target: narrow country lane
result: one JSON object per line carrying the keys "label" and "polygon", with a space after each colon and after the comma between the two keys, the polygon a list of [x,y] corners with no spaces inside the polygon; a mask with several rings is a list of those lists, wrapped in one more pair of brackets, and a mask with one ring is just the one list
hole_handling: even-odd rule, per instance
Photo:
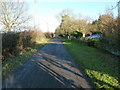
{"label": "narrow country lane", "polygon": [[82,73],[77,67],[77,66],[72,58],[66,50],[63,45],[61,40],[60,40],[56,38],[51,39],[53,40],[48,41],[48,43],[37,53],[33,56],[32,55],[31,59],[26,62],[17,72],[10,74],[8,78],[6,78],[3,82],[3,88],[91,88],[91,86],[87,81],[85,77]]}

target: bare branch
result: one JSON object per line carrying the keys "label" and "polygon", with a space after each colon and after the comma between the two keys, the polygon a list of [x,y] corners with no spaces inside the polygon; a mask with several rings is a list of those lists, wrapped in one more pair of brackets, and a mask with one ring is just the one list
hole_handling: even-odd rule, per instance
{"label": "bare branch", "polygon": [[16,2],[15,2],[12,0],[5,0],[4,2],[0,2],[0,11],[1,9],[0,14],[0,21],[5,27],[7,31],[11,31],[11,29],[13,29],[17,28],[21,25],[25,24],[29,19],[29,17],[26,17],[25,14],[25,6],[24,8],[25,4],[24,2],[19,2],[19,0]]}

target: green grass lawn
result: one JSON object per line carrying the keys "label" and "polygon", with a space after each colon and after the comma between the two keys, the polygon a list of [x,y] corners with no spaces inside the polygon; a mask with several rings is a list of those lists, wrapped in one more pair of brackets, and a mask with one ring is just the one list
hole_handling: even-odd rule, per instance
{"label": "green grass lawn", "polygon": [[3,77],[7,77],[7,76],[10,72],[14,72],[15,71],[23,65],[30,57],[34,55],[34,53],[38,51],[38,49],[39,51],[41,47],[42,48],[46,43],[48,39],[45,39],[45,40],[38,44],[37,44],[33,47],[28,47],[26,51],[25,52],[21,52],[18,56],[12,58],[8,58],[7,61],[2,64],[2,75]]}
{"label": "green grass lawn", "polygon": [[94,83],[97,89],[98,88],[120,88],[120,82],[118,81],[120,76],[119,71],[118,71],[120,66],[119,65],[118,57],[113,56],[107,53],[105,53],[95,48],[90,47],[86,46],[83,42],[79,41],[65,41],[64,44],[65,46],[68,50],[72,56],[80,66],[88,77],[91,79],[92,83]]}

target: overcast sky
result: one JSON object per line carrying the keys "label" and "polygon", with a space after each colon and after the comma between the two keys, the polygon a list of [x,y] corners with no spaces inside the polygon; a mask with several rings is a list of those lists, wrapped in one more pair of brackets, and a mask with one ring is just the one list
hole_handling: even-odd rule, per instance
{"label": "overcast sky", "polygon": [[[111,7],[111,6],[115,7],[117,3],[115,3],[119,0],[89,0],[89,3],[88,0],[36,0],[35,6],[35,9],[34,6],[34,2],[35,0],[30,0],[27,2],[28,4],[29,9],[28,10],[30,14],[34,17],[35,15],[35,25],[36,25],[44,31],[47,31],[54,32],[57,26],[59,26],[60,23],[56,17],[61,11],[65,9],[69,9],[76,15],[82,14],[80,15],[85,16],[87,16],[95,20],[96,18],[97,20],[100,14],[104,14],[105,12],[105,8]],[[113,11],[115,14],[116,16],[117,14],[117,9],[116,7]],[[34,23],[34,20],[33,21]]]}

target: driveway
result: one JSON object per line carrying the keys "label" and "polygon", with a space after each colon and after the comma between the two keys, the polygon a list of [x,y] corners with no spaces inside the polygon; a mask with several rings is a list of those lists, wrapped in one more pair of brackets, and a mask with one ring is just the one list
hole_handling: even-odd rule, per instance
{"label": "driveway", "polygon": [[73,59],[66,50],[63,45],[61,40],[57,39],[58,38],[54,38],[50,40],[49,40],[47,44],[38,52],[33,56],[32,55],[31,59],[26,62],[18,71],[13,73],[9,75],[9,77],[4,80],[3,83],[3,88],[91,88],[91,86],[87,81],[85,77],[79,69],[75,63]]}

